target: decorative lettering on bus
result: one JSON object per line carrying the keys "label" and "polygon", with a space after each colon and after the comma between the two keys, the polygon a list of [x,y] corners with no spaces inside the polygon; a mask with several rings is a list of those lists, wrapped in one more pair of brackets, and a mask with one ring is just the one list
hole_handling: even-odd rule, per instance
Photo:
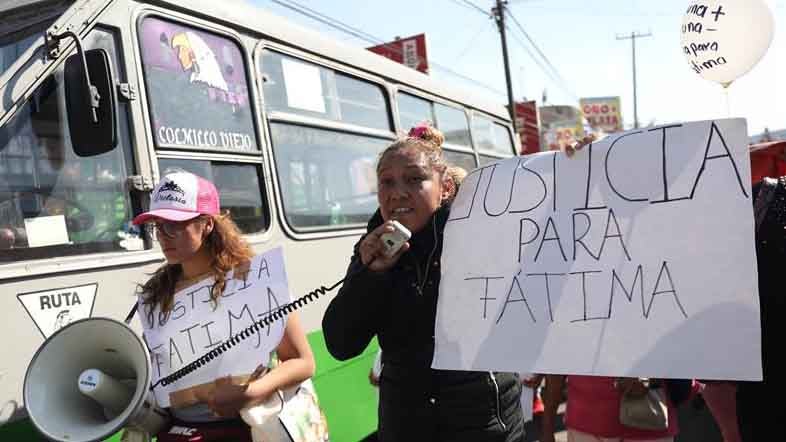
{"label": "decorative lettering on bus", "polygon": [[166,145],[170,146],[204,148],[245,152],[251,152],[256,150],[254,144],[252,136],[248,134],[236,132],[231,132],[164,126],[160,126],[156,133],[157,137],[158,145],[162,146]]}

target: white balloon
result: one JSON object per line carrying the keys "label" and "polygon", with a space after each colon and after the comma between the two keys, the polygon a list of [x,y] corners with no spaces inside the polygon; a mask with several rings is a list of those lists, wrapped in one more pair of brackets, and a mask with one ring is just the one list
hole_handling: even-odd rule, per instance
{"label": "white balloon", "polygon": [[770,9],[764,0],[692,0],[689,5],[683,18],[681,40],[682,50],[691,68],[703,78],[720,83],[725,87],[752,69],[766,53],[773,38],[774,20]]}

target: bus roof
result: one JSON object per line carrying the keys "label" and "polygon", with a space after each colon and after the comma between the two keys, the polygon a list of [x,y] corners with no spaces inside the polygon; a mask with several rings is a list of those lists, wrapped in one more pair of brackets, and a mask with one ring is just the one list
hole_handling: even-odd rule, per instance
{"label": "bus roof", "polygon": [[[458,88],[447,85],[442,81],[437,81],[424,74],[359,47],[346,44],[304,27],[300,26],[251,4],[236,0],[227,0],[220,2],[212,0],[160,0],[156,3],[167,4],[174,8],[188,11],[194,15],[213,18],[242,27],[261,34],[272,40],[289,44],[301,50],[327,58],[440,97],[449,100],[459,102],[507,121],[511,120],[505,105],[464,92]],[[230,1],[234,4],[230,8],[225,4]]]}

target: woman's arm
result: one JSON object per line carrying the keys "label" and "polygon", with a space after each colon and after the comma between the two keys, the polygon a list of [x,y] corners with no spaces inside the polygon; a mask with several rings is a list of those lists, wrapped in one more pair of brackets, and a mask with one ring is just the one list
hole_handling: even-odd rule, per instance
{"label": "woman's arm", "polygon": [[276,350],[281,363],[275,368],[260,378],[251,382],[247,385],[233,384],[231,378],[216,379],[216,388],[209,396],[200,398],[216,415],[226,417],[235,417],[241,409],[265,401],[277,390],[292,387],[313,376],[315,369],[314,357],[299,320],[298,314],[295,312],[289,315],[283,337]]}
{"label": "woman's arm", "polygon": [[349,359],[362,353],[378,330],[383,310],[383,304],[391,289],[392,281],[388,271],[377,272],[367,269],[363,269],[360,255],[356,253],[353,257],[346,274],[351,276],[344,283],[338,293],[331,301],[323,317],[322,327],[327,348],[333,357],[339,360]]}
{"label": "woman's arm", "polygon": [[313,354],[304,332],[297,312],[293,312],[288,317],[284,335],[276,350],[279,360],[279,365],[259,379],[251,382],[248,387],[247,394],[252,402],[267,399],[273,392],[293,387],[313,376],[315,369],[315,363]]}

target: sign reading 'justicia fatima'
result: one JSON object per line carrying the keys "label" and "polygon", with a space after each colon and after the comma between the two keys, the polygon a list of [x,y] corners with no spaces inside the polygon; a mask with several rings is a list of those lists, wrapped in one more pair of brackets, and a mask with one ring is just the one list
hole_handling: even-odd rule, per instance
{"label": "sign reading 'justicia fatima'", "polygon": [[582,149],[573,159],[553,151],[491,163],[471,172],[462,183],[445,230],[439,302],[436,323],[434,368],[616,376],[750,380],[761,379],[760,331],[747,132],[743,119],[674,124],[615,134]]}
{"label": "sign reading 'justicia fatima'", "polygon": [[[256,256],[246,265],[235,269],[228,274],[223,292],[214,302],[211,297],[215,280],[211,277],[198,282],[177,292],[172,310],[165,312],[160,307],[147,304],[140,298],[140,316],[146,340],[151,350],[154,381],[164,377],[187,365],[289,302],[290,296],[282,249],[277,248]],[[286,326],[286,319],[282,319],[241,340],[229,350],[207,363],[194,373],[172,384],[154,389],[159,405],[166,407],[182,398],[183,392],[195,387],[211,383],[221,377],[250,375],[258,366],[268,363],[271,352],[278,346]]]}

